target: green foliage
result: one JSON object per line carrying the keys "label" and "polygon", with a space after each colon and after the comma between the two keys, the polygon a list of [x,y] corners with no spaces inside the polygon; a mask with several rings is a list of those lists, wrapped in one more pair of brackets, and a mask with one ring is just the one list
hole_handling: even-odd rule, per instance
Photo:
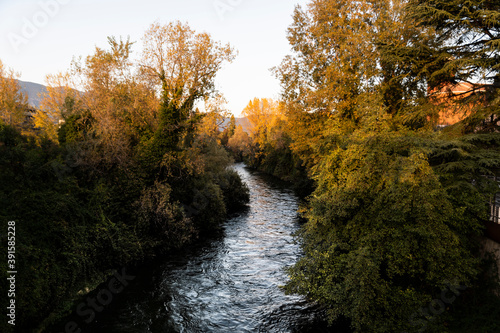
{"label": "green foliage", "polygon": [[[380,43],[383,54],[397,67],[401,69],[392,80],[400,80],[402,89],[425,92],[425,95],[413,99],[418,104],[443,104],[448,113],[460,114],[464,118],[460,125],[465,133],[475,132],[480,128],[487,131],[496,131],[498,120],[498,84],[500,80],[499,69],[500,63],[498,38],[500,37],[500,18],[498,14],[500,7],[497,1],[473,0],[469,1],[451,0],[436,0],[432,1],[410,0],[405,9],[405,21],[423,33],[421,38],[413,38],[403,44],[396,41],[384,41]],[[443,108],[432,109],[427,106],[423,108],[416,108],[422,119],[435,123],[438,114]],[[452,88],[459,86],[461,93],[453,96]],[[449,99],[452,95],[454,98],[451,103]]]}
{"label": "green foliage", "polygon": [[[500,321],[497,319],[500,318],[500,299],[487,287],[491,280],[487,277],[480,281],[473,291],[471,290],[460,297],[454,306],[452,312],[447,318],[443,318],[449,325],[449,332],[456,333],[471,333],[494,332],[500,331]],[[442,332],[442,326],[437,328],[429,327],[429,332]],[[479,283],[486,283],[486,285],[480,285]]]}
{"label": "green foliage", "polygon": [[151,236],[160,244],[162,241],[175,247],[179,247],[187,243],[192,235],[197,232],[192,225],[192,221],[185,217],[184,213],[177,203],[172,203],[170,196],[172,191],[168,184],[156,183],[153,186],[145,189],[137,203],[138,209],[136,213],[138,217],[138,228],[144,229],[140,231]]}
{"label": "green foliage", "polygon": [[[441,183],[450,195],[450,200],[459,211],[457,218],[457,226],[468,221],[476,220],[485,221],[489,219],[488,204],[492,195],[497,191],[497,184],[485,176],[493,177],[499,165],[500,149],[500,136],[497,132],[489,134],[473,134],[454,139],[439,138],[430,142],[431,153],[428,160],[440,178]],[[478,223],[476,227],[479,232],[482,228],[482,224]],[[459,230],[460,234],[467,235],[466,230]]]}
{"label": "green foliage", "polygon": [[73,114],[67,117],[66,121],[61,126],[58,132],[58,139],[61,144],[78,142],[85,140],[91,136],[92,125],[93,119],[89,112],[82,114]]}
{"label": "green foliage", "polygon": [[[287,291],[304,294],[327,306],[329,319],[333,321],[343,316],[351,320],[353,328],[359,332],[391,332],[411,328],[409,318],[419,307],[431,300],[448,281],[460,281],[465,284],[472,284],[479,269],[471,239],[481,233],[481,219],[487,216],[486,193],[469,183],[469,191],[458,197],[457,182],[443,186],[438,175],[429,163],[429,155],[437,156],[454,148],[441,146],[432,153],[428,143],[435,142],[416,133],[405,131],[392,132],[385,129],[381,131],[357,131],[342,143],[343,148],[336,149],[329,153],[318,167],[315,177],[318,187],[311,197],[306,216],[309,220],[302,233],[305,255],[290,271],[291,280],[286,287]],[[441,161],[436,170],[447,169],[452,161]],[[498,154],[494,160],[497,166],[500,161]],[[466,159],[461,161],[464,166],[468,163]],[[448,174],[442,171],[441,179]]]}
{"label": "green foliage", "polygon": [[175,104],[171,103],[167,100],[162,101],[159,112],[160,118],[159,126],[150,139],[144,142],[143,153],[144,164],[154,167],[158,167],[165,154],[173,150],[177,150],[182,132],[179,121],[179,111]]}
{"label": "green foliage", "polygon": [[173,194],[175,198],[184,204],[186,212],[200,229],[206,232],[218,228],[226,213],[231,213],[247,204],[249,197],[249,190],[236,173],[228,168],[233,161],[228,152],[218,144],[215,138],[200,135],[183,157],[171,163],[176,164],[179,160],[184,167],[188,166],[191,177],[187,179],[179,172],[181,169],[170,164],[168,168],[174,176],[171,181],[175,189]]}
{"label": "green foliage", "polygon": [[[19,309],[18,322],[21,330],[32,330],[53,312],[68,311],[68,303],[75,299],[79,291],[96,286],[114,268],[140,261],[152,256],[159,251],[166,251],[189,244],[201,234],[218,228],[228,212],[245,204],[248,200],[248,190],[237,174],[227,168],[232,162],[227,152],[214,141],[206,142],[198,138],[192,147],[161,146],[152,160],[145,162],[139,144],[135,146],[130,161],[121,164],[93,163],[89,160],[103,161],[105,152],[99,143],[92,118],[83,114],[69,116],[60,130],[61,146],[43,140],[40,146],[32,139],[22,136],[12,127],[0,123],[0,199],[2,203],[0,215],[3,221],[16,221],[17,230],[19,265],[18,270],[25,273],[19,275],[17,300]],[[2,246],[6,249],[5,239],[2,238]],[[1,275],[6,282],[5,269]]]}
{"label": "green foliage", "polygon": [[230,122],[228,128],[227,127],[228,133],[228,138],[230,138],[235,134],[236,126],[236,121],[234,115],[231,115]]}
{"label": "green foliage", "polygon": [[221,139],[221,143],[224,147],[228,145],[228,141],[234,136],[236,129],[236,121],[234,115],[231,115],[230,120],[228,125],[223,131],[220,135]]}
{"label": "green foliage", "polygon": [[[300,293],[325,306],[331,322],[345,316],[357,332],[418,331],[413,315],[437,296],[448,281],[471,285],[463,304],[473,304],[470,299],[480,294],[477,287],[485,270],[479,258],[479,237],[489,216],[488,204],[492,194],[498,191],[498,185],[487,178],[496,175],[500,164],[498,125],[498,4],[493,1],[376,1],[341,1],[319,0],[310,3],[307,9],[297,8],[287,35],[294,54],[286,57],[276,71],[282,85],[290,140],[285,145],[303,161],[307,172],[316,181],[316,188],[304,209],[307,222],[300,233],[305,255],[290,271],[291,279],[284,289],[291,293]],[[257,142],[257,165],[269,165],[269,170],[280,164],[282,147],[264,144]],[[440,117],[460,113],[466,117],[464,121],[441,132],[434,131]],[[447,313],[428,326],[437,332],[447,331],[452,316]],[[455,96],[451,89],[464,82],[465,93]],[[489,322],[482,329],[492,329],[496,325]]]}
{"label": "green foliage", "polygon": [[254,146],[254,149],[260,153],[248,154],[244,160],[247,164],[252,167],[268,174],[272,175],[285,181],[291,182],[296,194],[302,197],[308,196],[313,190],[314,186],[314,182],[308,177],[306,168],[303,165],[303,161],[299,158],[297,154],[293,152],[290,146],[292,142],[289,136],[285,133],[281,133],[279,138],[282,142],[278,145],[272,141],[266,143],[265,147],[261,150]]}
{"label": "green foliage", "polygon": [[[435,29],[432,46],[427,45],[426,52],[421,54],[421,60],[426,62],[426,68],[430,69],[429,84],[434,86],[447,82],[469,81],[476,75],[486,75],[482,78],[493,81],[498,74],[499,59],[497,54],[500,46],[497,41],[499,35],[500,21],[498,14],[500,6],[496,1],[473,0],[464,2],[456,0],[449,1],[441,0],[430,1],[410,0],[407,9],[408,19],[412,19],[419,27]],[[416,46],[423,48],[426,46],[421,44]]]}
{"label": "green foliage", "polygon": [[7,146],[14,146],[18,143],[22,141],[22,137],[20,133],[13,127],[6,124],[1,120],[0,121],[0,139],[3,144]]}
{"label": "green foliage", "polygon": [[228,213],[234,212],[246,206],[250,199],[249,190],[247,186],[242,180],[237,172],[228,168],[222,175],[222,177],[219,182],[221,188],[223,192],[224,202],[227,209]]}
{"label": "green foliage", "polygon": [[[140,262],[157,254],[187,245],[206,232],[219,228],[229,211],[248,202],[248,190],[235,173],[229,170],[232,160],[226,151],[215,142],[208,142],[196,136],[201,116],[194,108],[196,102],[217,96],[214,79],[223,62],[234,60],[234,50],[213,40],[207,33],[197,34],[186,25],[178,22],[165,25],[153,24],[145,35],[142,61],[139,65],[130,61],[133,42],[108,38],[110,50],[98,48],[81,63],[73,61],[71,72],[49,77],[50,85],[35,120],[44,135],[27,137],[0,121],[0,216],[3,221],[16,221],[20,272],[17,299],[19,331],[42,330],[53,316],[69,311],[72,302],[86,290],[96,287],[115,268]],[[1,80],[8,95],[0,96],[0,104],[8,103],[12,109],[17,86]],[[6,269],[2,269],[2,287],[6,284]],[[16,124],[26,116],[18,111]],[[86,92],[75,91],[75,82]],[[58,138],[59,145],[44,137]],[[2,248],[7,249],[5,238],[1,238]],[[14,74],[10,70],[5,73],[13,80]],[[62,125],[54,123],[64,120]]]}

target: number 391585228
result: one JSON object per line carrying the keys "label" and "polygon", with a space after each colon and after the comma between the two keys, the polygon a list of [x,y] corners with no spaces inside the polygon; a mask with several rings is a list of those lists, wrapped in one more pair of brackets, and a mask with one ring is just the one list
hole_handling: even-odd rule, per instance
{"label": "number 391585228", "polygon": [[15,265],[15,250],[16,240],[15,227],[15,223],[14,221],[10,221],[9,223],[8,221],[8,233],[7,237],[8,243],[8,261],[9,265]]}

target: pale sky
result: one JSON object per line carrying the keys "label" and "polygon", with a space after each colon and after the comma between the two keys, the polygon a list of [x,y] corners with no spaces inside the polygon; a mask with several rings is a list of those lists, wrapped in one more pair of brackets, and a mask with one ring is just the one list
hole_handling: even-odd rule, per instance
{"label": "pale sky", "polygon": [[150,24],[157,20],[162,23],[178,20],[186,22],[197,32],[205,31],[211,34],[213,39],[230,44],[238,50],[239,54],[234,62],[226,65],[217,77],[217,86],[227,99],[229,109],[238,116],[251,98],[278,98],[280,89],[278,80],[274,78],[269,69],[280,64],[284,56],[290,53],[290,47],[286,38],[286,30],[291,23],[294,7],[298,4],[305,6],[309,0],[140,0],[0,0],[0,58],[5,65],[21,73],[21,80],[45,84],[45,76],[67,70],[73,57],[86,56],[94,52],[95,47],[107,48],[107,36],[125,37],[130,36],[132,41],[137,41],[133,49],[138,56],[141,49],[141,37]]}

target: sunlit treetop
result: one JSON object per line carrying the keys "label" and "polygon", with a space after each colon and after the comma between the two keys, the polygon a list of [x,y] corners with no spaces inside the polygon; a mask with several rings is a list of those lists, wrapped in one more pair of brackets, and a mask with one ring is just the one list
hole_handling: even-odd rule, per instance
{"label": "sunlit treetop", "polygon": [[0,119],[7,124],[19,127],[25,121],[25,113],[27,106],[27,96],[21,92],[21,89],[17,80],[19,74],[4,66],[0,59]]}
{"label": "sunlit treetop", "polygon": [[230,62],[234,59],[236,52],[229,44],[224,45],[219,42],[214,41],[208,33],[197,33],[186,24],[179,22],[163,25],[157,22],[150,26],[144,35],[143,40],[144,45],[140,65],[144,75],[155,81],[167,94],[168,98],[180,106],[187,101],[193,102],[211,95],[216,91],[214,81],[217,72],[221,69],[224,62]]}

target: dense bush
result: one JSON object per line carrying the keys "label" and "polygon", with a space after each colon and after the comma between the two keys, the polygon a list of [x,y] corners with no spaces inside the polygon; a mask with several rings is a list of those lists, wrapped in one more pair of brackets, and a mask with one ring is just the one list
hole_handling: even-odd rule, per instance
{"label": "dense bush", "polygon": [[[0,124],[0,198],[2,202],[0,217],[5,221],[16,221],[19,281],[17,285],[18,331],[29,331],[38,325],[53,312],[63,312],[71,309],[71,301],[80,290],[92,289],[115,268],[149,258],[159,251],[166,251],[183,246],[193,241],[203,232],[216,230],[228,212],[245,205],[248,200],[248,190],[236,173],[229,168],[232,161],[227,152],[214,142],[204,143],[200,138],[193,147],[178,150],[168,166],[163,162],[163,172],[152,165],[149,170],[157,170],[156,175],[146,174],[140,165],[143,161],[139,153],[124,165],[104,163],[97,146],[88,142],[94,139],[81,135],[82,131],[91,131],[90,127],[76,126],[71,123],[83,118],[76,117],[60,130],[60,136],[67,138],[61,146],[46,141],[39,145],[32,139],[23,136],[10,126]],[[2,277],[5,285],[7,269],[2,269]],[[6,238],[2,236],[2,248],[6,249]],[[87,156],[92,157],[96,163],[88,163]]]}
{"label": "dense bush", "polygon": [[[476,250],[470,241],[481,234],[481,221],[487,217],[487,187],[470,187],[467,198],[456,196],[452,187],[447,188],[442,185],[440,178],[429,163],[429,142],[410,132],[367,132],[359,131],[343,143],[345,148],[332,151],[317,168],[316,178],[318,187],[311,197],[309,209],[306,214],[308,221],[302,233],[305,255],[290,271],[291,279],[286,290],[307,295],[327,306],[330,321],[345,317],[351,319],[353,328],[360,332],[390,332],[422,328],[410,326],[412,315],[420,305],[429,303],[450,283],[473,284],[480,269]],[[476,184],[482,176],[476,174]]]}

